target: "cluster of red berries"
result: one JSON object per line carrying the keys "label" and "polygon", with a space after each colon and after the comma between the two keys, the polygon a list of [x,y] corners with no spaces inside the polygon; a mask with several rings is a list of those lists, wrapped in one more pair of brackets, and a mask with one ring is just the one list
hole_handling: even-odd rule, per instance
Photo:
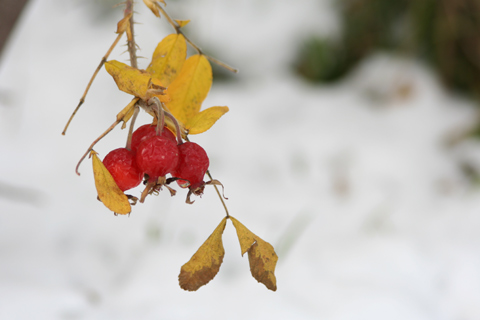
{"label": "cluster of red berries", "polygon": [[[144,202],[146,195],[157,192],[164,186],[173,181],[177,181],[178,185],[183,188],[189,188],[187,202],[191,203],[188,197],[192,194],[202,195],[205,184],[203,179],[209,166],[209,160],[204,148],[193,142],[181,142],[166,126],[159,133],[154,125],[147,124],[140,127],[132,134],[130,151],[126,148],[120,148],[113,150],[107,154],[103,161],[104,165],[111,174],[120,189],[125,191],[137,186],[144,180],[146,187],[139,202]],[[171,178],[166,178],[167,174],[171,174]],[[173,194],[173,190],[169,188]]]}

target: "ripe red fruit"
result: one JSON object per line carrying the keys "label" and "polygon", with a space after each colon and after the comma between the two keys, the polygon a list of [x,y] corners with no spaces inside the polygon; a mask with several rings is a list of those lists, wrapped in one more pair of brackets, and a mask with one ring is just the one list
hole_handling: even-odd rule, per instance
{"label": "ripe red fruit", "polygon": [[186,188],[188,186],[192,191],[203,186],[203,179],[209,166],[209,159],[204,149],[194,142],[186,142],[178,146],[179,154],[179,161],[177,167],[172,172],[172,176],[182,180],[177,180],[180,187]]}
{"label": "ripe red fruit", "polygon": [[103,163],[114,179],[118,186],[123,192],[134,187],[138,186],[141,182],[143,178],[143,173],[138,167],[135,160],[135,156],[132,152],[125,148],[120,148],[113,150],[106,155],[103,161]]}
{"label": "ripe red fruit", "polygon": [[[134,131],[132,135],[131,146],[132,153],[136,153],[137,149],[141,142],[156,135],[156,126],[150,124],[146,124],[141,126]],[[165,126],[161,135],[175,142],[176,144],[176,138],[174,134]]]}
{"label": "ripe red fruit", "polygon": [[150,179],[157,179],[158,177],[162,177],[169,173],[177,166],[179,157],[178,149],[176,143],[169,139],[163,136],[158,136],[154,136],[142,141],[138,147],[136,154],[136,161],[139,168],[145,173],[149,175]]}

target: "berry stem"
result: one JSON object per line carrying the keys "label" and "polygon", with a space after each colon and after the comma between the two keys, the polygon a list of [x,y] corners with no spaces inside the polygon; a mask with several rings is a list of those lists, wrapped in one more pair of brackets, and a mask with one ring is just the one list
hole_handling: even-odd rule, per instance
{"label": "berry stem", "polygon": [[[213,184],[215,185],[213,185],[222,204],[224,208],[226,214],[226,218],[230,218],[229,212],[223,197],[222,196],[217,186],[217,185]],[[212,175],[211,175],[209,170],[207,170],[206,173],[210,179],[211,180],[213,180]]]}
{"label": "berry stem", "polygon": [[[173,115],[166,111],[164,111],[164,115],[170,118],[171,119],[175,126],[177,142],[177,145],[181,145],[183,143],[182,138],[182,132],[180,131],[180,127],[177,120],[176,119]],[[163,104],[162,105],[163,107]]]}
{"label": "berry stem", "polygon": [[[220,200],[224,208],[226,214],[226,218],[230,218],[229,212],[223,197],[222,196],[217,186],[218,185],[213,184],[213,185]],[[207,170],[206,173],[210,180],[214,180],[209,170]],[[187,142],[191,142],[190,141],[188,137],[188,136],[184,138]]]}
{"label": "berry stem", "polygon": [[133,130],[136,119],[139,113],[140,109],[138,105],[135,105],[134,113],[133,113],[129,129],[127,138],[126,147],[127,150],[131,151],[131,145]]}
{"label": "berry stem", "polygon": [[165,123],[165,118],[164,111],[162,107],[157,105],[157,121],[156,132],[157,136],[161,135],[164,129],[163,130]]}
{"label": "berry stem", "polygon": [[152,108],[152,109],[156,115],[157,119],[156,133],[158,136],[162,134],[164,125],[165,125],[165,121],[164,117],[165,117],[163,108],[160,101],[157,97],[152,97],[148,102],[148,106]]}

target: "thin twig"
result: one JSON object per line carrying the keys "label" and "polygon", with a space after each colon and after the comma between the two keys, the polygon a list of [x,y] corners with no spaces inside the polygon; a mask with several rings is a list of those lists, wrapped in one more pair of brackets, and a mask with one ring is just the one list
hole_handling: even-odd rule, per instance
{"label": "thin twig", "polygon": [[[131,66],[137,68],[136,46],[135,44],[133,32],[133,0],[127,0],[125,4],[126,4],[126,8],[124,12],[124,18],[131,14],[129,21],[130,21],[129,25],[130,31],[126,33],[130,33],[129,38],[127,40],[127,44],[131,62]],[[117,119],[109,128],[92,143],[85,154],[81,158],[77,164],[75,171],[76,171],[77,175],[81,175],[78,170],[80,165],[89,153],[93,148],[93,146],[97,143],[117,126],[124,119]],[[82,100],[85,96],[93,80],[100,69],[106,61],[106,60],[113,49],[118,42],[123,32],[118,35],[116,40],[102,60],[101,64],[100,64],[90,82],[84,95],[81,100],[81,102],[75,111],[71,118],[72,118],[79,107],[83,102]],[[138,107],[136,107],[134,114],[135,118],[138,113]],[[130,133],[127,139],[127,148],[129,147]],[[132,121],[131,130],[132,130],[134,121]]]}
{"label": "thin twig", "polygon": [[94,141],[89,147],[83,156],[82,156],[77,164],[75,171],[78,174],[76,175],[80,175],[79,171],[78,170],[80,165],[86,157],[96,144],[97,143],[110,132],[122,121],[124,120],[120,119],[117,119],[107,130],[96,139]]}
{"label": "thin twig", "polygon": [[118,43],[123,34],[124,33],[120,33],[115,40],[99,64],[90,80],[81,98],[79,103],[70,117],[68,121],[63,130],[62,135],[65,135],[68,127],[74,117],[81,106],[84,102],[87,94],[96,76],[101,69],[111,53],[115,47]]}
{"label": "thin twig", "polygon": [[161,6],[157,3],[154,3],[157,7],[162,13],[170,24],[175,29],[176,33],[181,34],[185,39],[198,53],[198,54],[203,55],[209,60],[214,63],[230,71],[236,73],[238,73],[238,69],[236,69],[219,60],[207,55],[192,41],[185,35],[181,29],[180,25],[173,20]]}

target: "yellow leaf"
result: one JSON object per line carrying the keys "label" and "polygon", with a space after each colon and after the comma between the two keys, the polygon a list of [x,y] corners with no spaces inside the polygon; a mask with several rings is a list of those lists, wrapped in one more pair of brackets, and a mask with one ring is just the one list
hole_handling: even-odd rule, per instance
{"label": "yellow leaf", "polygon": [[90,155],[92,158],[93,168],[94,174],[95,184],[99,198],[107,208],[118,214],[127,214],[131,212],[131,207],[127,197],[120,189],[117,185],[110,173],[103,164],[98,157],[95,151],[91,150]]}
{"label": "yellow leaf", "polygon": [[[115,60],[112,60],[105,63],[105,67],[107,71],[114,79],[117,85],[120,90],[135,96],[147,102],[151,97],[156,96],[157,89],[162,87],[161,81],[153,77],[148,72],[134,68]],[[161,101],[169,98],[160,96],[159,97]]]}
{"label": "yellow leaf", "polygon": [[233,224],[236,229],[237,235],[241,246],[242,256],[246,251],[248,253],[251,275],[259,282],[264,284],[269,289],[276,292],[276,278],[274,272],[278,258],[274,250],[273,246],[263,240],[254,234],[236,219],[230,216]]}
{"label": "yellow leaf", "polygon": [[180,71],[186,58],[187,47],[185,39],[182,34],[170,34],[161,41],[157,46],[152,57],[152,61],[147,69],[147,72],[151,73],[152,77],[157,78],[161,82],[163,86],[167,86],[170,84]]}
{"label": "yellow leaf", "polygon": [[219,106],[215,107],[211,107],[202,111],[198,113],[192,118],[188,121],[186,125],[186,129],[189,130],[189,134],[199,134],[204,132],[211,128],[216,121],[227,112],[229,111],[228,107],[224,106]]}
{"label": "yellow leaf", "polygon": [[143,0],[144,4],[156,15],[154,16],[160,17],[160,13],[158,7],[157,9],[158,2],[162,2],[165,6],[166,4],[164,0]]}
{"label": "yellow leaf", "polygon": [[182,289],[190,291],[195,291],[213,279],[218,272],[224,256],[224,250],[222,240],[222,236],[226,223],[226,218],[224,218],[209,237],[202,245],[187,263],[182,266],[179,276],[179,284]]}
{"label": "yellow leaf", "polygon": [[186,123],[198,113],[201,107],[201,105],[208,93],[212,84],[212,71],[211,66],[205,56],[201,55],[193,55],[185,61],[182,69],[178,75],[168,88],[169,94],[171,100],[167,104],[168,108],[178,121]]}
{"label": "yellow leaf", "polygon": [[176,21],[180,28],[181,28],[187,25],[190,21],[191,20],[176,20],[175,18],[175,23]]}

